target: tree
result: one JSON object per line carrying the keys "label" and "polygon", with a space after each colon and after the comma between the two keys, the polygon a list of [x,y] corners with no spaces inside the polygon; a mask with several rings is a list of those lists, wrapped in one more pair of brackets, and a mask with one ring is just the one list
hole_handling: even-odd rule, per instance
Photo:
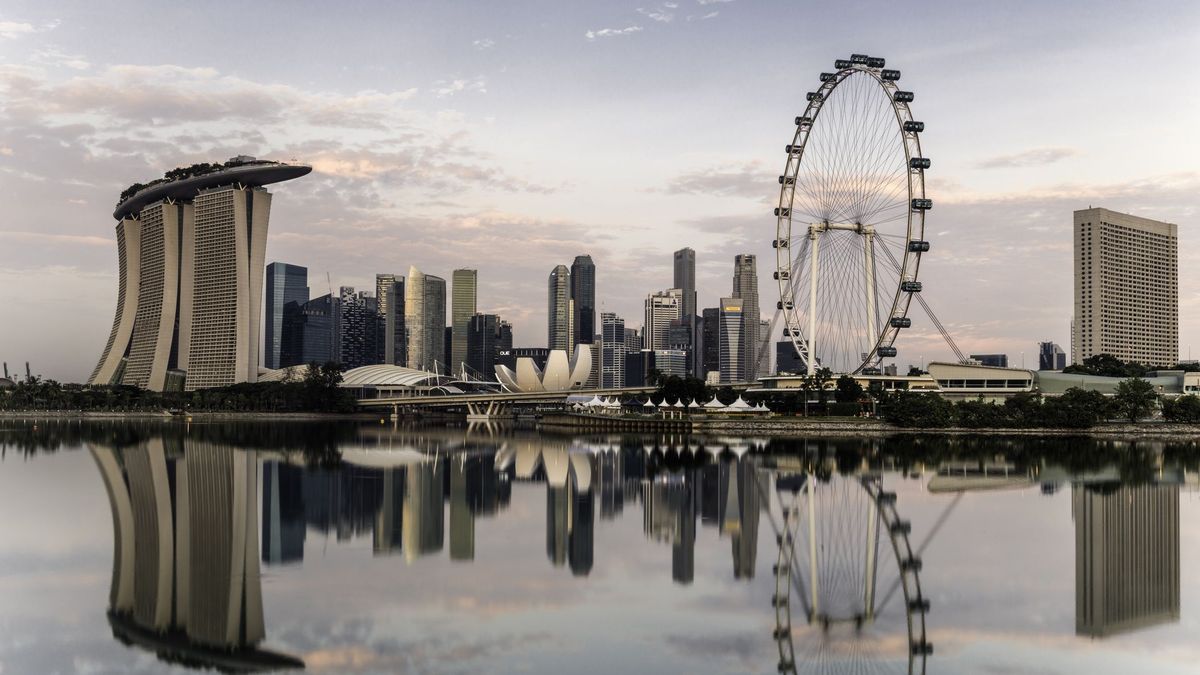
{"label": "tree", "polygon": [[1200,423],[1200,396],[1192,395],[1185,395],[1174,399],[1164,399],[1162,402],[1163,418],[1170,422],[1181,423]]}
{"label": "tree", "polygon": [[1137,378],[1143,377],[1148,370],[1147,366],[1136,362],[1125,362],[1110,354],[1097,354],[1087,358],[1080,364],[1073,364],[1064,369],[1063,373],[1074,374],[1080,374],[1110,377]]}
{"label": "tree", "polygon": [[1072,387],[1059,396],[1046,398],[1041,411],[1041,425],[1050,428],[1071,428],[1080,429],[1089,428],[1108,418],[1113,404],[1108,398],[1096,391]]}
{"label": "tree", "polygon": [[1114,398],[1116,411],[1124,417],[1128,418],[1131,423],[1135,423],[1151,413],[1157,401],[1157,397],[1154,386],[1145,380],[1135,377],[1122,380],[1117,386]]}
{"label": "tree", "polygon": [[840,403],[856,403],[862,400],[865,394],[863,387],[853,378],[848,375],[841,375],[836,382],[835,393],[835,400]]}
{"label": "tree", "polygon": [[951,427],[955,420],[954,405],[936,393],[901,392],[896,394],[888,404],[883,415],[889,422],[902,427],[928,428]]}

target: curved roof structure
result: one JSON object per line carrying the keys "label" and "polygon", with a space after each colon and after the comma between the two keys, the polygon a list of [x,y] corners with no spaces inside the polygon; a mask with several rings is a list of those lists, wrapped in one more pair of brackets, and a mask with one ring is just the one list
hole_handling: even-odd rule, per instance
{"label": "curved roof structure", "polygon": [[516,360],[515,372],[504,365],[495,365],[495,372],[498,380],[509,392],[563,391],[581,387],[586,381],[591,371],[592,359],[591,345],[582,343],[576,346],[575,352],[569,360],[565,350],[551,350],[548,356],[544,373],[529,357],[521,357]]}
{"label": "curved roof structure", "polygon": [[399,386],[416,386],[424,384],[437,384],[441,376],[434,373],[401,366],[382,364],[363,366],[346,371],[343,375],[342,387]]}
{"label": "curved roof structure", "polygon": [[261,186],[301,177],[311,172],[312,166],[256,160],[205,174],[161,183],[144,188],[120,203],[112,215],[117,221],[138,213],[147,205],[169,198],[179,200],[192,199],[200,190],[236,183],[252,186]]}

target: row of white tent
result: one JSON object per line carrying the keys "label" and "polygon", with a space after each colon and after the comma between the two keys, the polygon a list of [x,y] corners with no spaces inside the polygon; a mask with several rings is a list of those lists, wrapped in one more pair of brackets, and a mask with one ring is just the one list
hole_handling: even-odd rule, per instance
{"label": "row of white tent", "polygon": [[[668,404],[665,399],[658,404],[654,404],[651,399],[647,399],[642,405],[643,410],[672,409],[685,409],[702,410],[706,412],[727,412],[770,413],[769,409],[762,403],[752,406],[739,396],[737,400],[728,405],[723,404],[715,397],[706,403],[700,404],[695,399],[685,404],[682,399],[676,401],[672,404]],[[622,404],[617,397],[602,398],[597,395],[588,401],[574,404],[572,408],[576,410],[605,409],[617,409],[622,408]]]}

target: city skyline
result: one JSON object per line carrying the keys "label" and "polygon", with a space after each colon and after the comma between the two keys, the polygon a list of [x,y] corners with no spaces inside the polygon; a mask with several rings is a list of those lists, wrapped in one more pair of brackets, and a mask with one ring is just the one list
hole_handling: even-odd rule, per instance
{"label": "city skyline", "polygon": [[[172,32],[187,10],[149,11],[132,4],[100,15],[18,1],[5,8],[0,46],[5,107],[0,112],[0,191],[24,196],[0,228],[0,241],[13,255],[0,280],[10,317],[0,328],[0,357],[59,380],[84,381],[94,365],[118,288],[114,233],[104,224],[115,193],[133,181],[179,166],[242,154],[312,163],[315,172],[302,184],[281,186],[266,258],[305,264],[315,280],[329,272],[336,284],[370,289],[374,273],[417,266],[447,278],[456,267],[475,267],[493,288],[480,305],[512,322],[515,344],[535,344],[546,329],[539,288],[551,264],[587,251],[596,264],[596,310],[636,317],[645,293],[672,283],[667,256],[684,245],[696,250],[698,307],[709,307],[728,290],[728,259],[744,251],[768,260],[775,183],[791,121],[803,104],[803,89],[838,56],[860,51],[886,56],[903,74],[928,129],[931,252],[921,270],[926,297],[964,350],[977,353],[1033,352],[1039,340],[1070,344],[1070,212],[1094,205],[1180,225],[1180,356],[1187,359],[1200,334],[1200,281],[1186,272],[1200,261],[1194,230],[1198,140],[1183,121],[1197,94],[1144,71],[1146,63],[1176,61],[1200,31],[1200,9],[1168,3],[1081,13],[1079,5],[994,7],[968,11],[935,3],[884,21],[881,5],[864,5],[839,18],[818,7],[801,16],[829,29],[805,45],[763,41],[788,5],[739,3],[684,4],[653,19],[634,4],[570,9],[550,16],[524,4],[496,19],[447,7],[377,8],[386,18],[366,26],[359,16],[319,12],[291,19],[288,33],[255,38],[272,58],[247,64],[235,47],[273,8],[250,8],[245,25],[232,28],[188,14],[191,30],[177,40],[101,46],[83,36],[134,24],[148,34]],[[898,344],[901,365],[949,357],[935,330],[919,314]],[[1135,98],[1120,110],[1078,105],[1103,89],[1146,79],[1155,96]],[[1123,50],[1108,51],[1088,36],[1120,31]],[[394,24],[417,27],[402,48],[391,47]],[[770,308],[776,298],[769,276],[760,279],[760,306]],[[586,140],[593,159],[581,163],[562,151]],[[948,43],[895,39],[901,35],[954,34]],[[297,70],[292,57],[301,43],[316,67]],[[1165,14],[1178,30],[1164,36],[1157,19]],[[1003,42],[990,31],[998,21],[1007,27]],[[776,87],[781,74],[799,86]]]}

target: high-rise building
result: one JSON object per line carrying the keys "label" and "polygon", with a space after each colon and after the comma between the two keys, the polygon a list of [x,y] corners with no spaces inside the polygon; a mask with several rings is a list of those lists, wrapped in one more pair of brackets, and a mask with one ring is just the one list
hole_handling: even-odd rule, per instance
{"label": "high-rise building", "polygon": [[236,157],[220,167],[154,183],[123,197],[115,212],[120,278],[116,315],[104,351],[88,382],[92,384],[127,384],[160,391],[166,388],[168,370],[184,374],[185,390],[258,381],[266,239],[272,195],[262,186],[306,175],[312,168]]}
{"label": "high-rise building", "polygon": [[[318,363],[341,362],[341,310],[339,297],[327,294],[304,304],[295,320],[295,329],[289,328],[287,334],[300,336],[295,343],[290,339],[284,342],[286,348],[281,367]],[[294,319],[289,312],[289,321]]]}
{"label": "high-rise building", "polygon": [[510,352],[512,348],[512,340],[511,325],[493,314],[476,314],[469,320],[467,330],[467,353],[466,362],[471,372],[471,376],[491,381],[496,379],[495,366],[499,363],[503,352]]}
{"label": "high-rise building", "polygon": [[719,349],[719,370],[721,383],[745,382],[744,368],[746,362],[743,351],[745,323],[744,319],[744,299],[736,297],[721,298],[718,341]]}
{"label": "high-rise building", "polygon": [[602,338],[601,343],[601,362],[600,384],[601,388],[615,388],[624,386],[626,346],[625,338],[626,332],[624,320],[614,313],[604,311],[601,315]]}
{"label": "high-rise building", "polygon": [[1179,358],[1177,225],[1120,213],[1101,208],[1074,211],[1074,324],[1071,357],[1076,364],[1096,354],[1110,354],[1122,360],[1157,366],[1175,365]]}
{"label": "high-rise building", "polygon": [[348,369],[380,363],[382,350],[380,346],[383,336],[376,298],[367,292],[356,292],[353,287],[344,286],[340,288],[339,362]]}
{"label": "high-rise building", "polygon": [[701,328],[702,340],[701,379],[705,378],[709,372],[720,372],[720,307],[716,308],[706,308],[702,310],[702,324]]}
{"label": "high-rise building", "polygon": [[584,255],[575,258],[571,266],[570,273],[571,299],[573,304],[572,313],[572,329],[574,336],[572,347],[576,344],[593,343],[595,331],[595,266],[590,256]]}
{"label": "high-rise building", "polygon": [[1062,370],[1066,367],[1066,355],[1063,351],[1060,346],[1053,342],[1039,342],[1039,370],[1057,371]]}
{"label": "high-rise building", "polygon": [[803,361],[798,354],[794,344],[790,339],[784,339],[776,342],[775,373],[778,375],[788,374],[797,375],[802,375],[806,373],[806,367]]}
{"label": "high-rise building", "polygon": [[444,346],[446,324],[445,319],[446,291],[444,278],[422,273],[414,265],[409,271],[405,287],[405,319],[408,338],[408,367],[433,372],[437,369],[444,370],[445,359]]}
{"label": "high-rise building", "polygon": [[756,263],[756,256],[752,254],[740,254],[735,256],[732,297],[741,299],[743,308],[743,327],[741,344],[743,361],[742,372],[744,381],[754,381],[758,378],[757,368],[761,337],[760,332],[761,315],[759,305]]}
{"label": "high-rise building", "polygon": [[1180,616],[1180,521],[1178,485],[1144,485],[1088,486],[1072,485],[1072,513],[1075,529],[1076,632],[1080,635],[1103,637],[1163,623],[1176,622]]}
{"label": "high-rise building", "polygon": [[697,300],[695,266],[695,251],[690,248],[684,248],[674,252],[673,281],[673,287],[680,289],[682,296],[682,304],[681,315],[686,316],[697,316]]}
{"label": "high-rise building", "polygon": [[550,274],[548,280],[548,328],[547,347],[552,350],[562,350],[570,352],[573,346],[572,335],[572,323],[573,315],[571,297],[571,286],[569,269],[564,265],[557,265]]}
{"label": "high-rise building", "polygon": [[649,294],[645,301],[645,319],[642,332],[643,338],[643,349],[653,350],[669,348],[669,330],[672,321],[681,318],[682,308],[682,293],[679,288]]}
{"label": "high-rise building", "polygon": [[281,367],[280,360],[285,328],[284,316],[286,304],[294,303],[294,311],[309,300],[309,289],[307,285],[307,268],[282,262],[274,262],[267,265],[266,280],[266,315],[263,365],[268,369],[277,369]]}
{"label": "high-rise building", "polygon": [[626,354],[640,352],[642,348],[642,339],[638,329],[634,328],[626,327],[624,341]]}
{"label": "high-rise building", "polygon": [[688,365],[688,355],[686,351],[675,349],[660,349],[653,351],[655,367],[662,377],[685,377],[689,374]]}
{"label": "high-rise building", "polygon": [[449,363],[452,372],[460,372],[463,364],[467,359],[468,324],[476,313],[478,272],[474,269],[455,269],[452,274],[452,303],[451,314],[453,330]]}
{"label": "high-rise building", "polygon": [[1005,354],[972,354],[969,358],[977,362],[981,365],[986,366],[1008,368],[1008,356]]}
{"label": "high-rise building", "polygon": [[382,363],[394,365],[407,365],[407,343],[405,335],[405,280],[402,275],[390,274],[376,274],[376,293],[377,307],[384,333],[382,344]]}

